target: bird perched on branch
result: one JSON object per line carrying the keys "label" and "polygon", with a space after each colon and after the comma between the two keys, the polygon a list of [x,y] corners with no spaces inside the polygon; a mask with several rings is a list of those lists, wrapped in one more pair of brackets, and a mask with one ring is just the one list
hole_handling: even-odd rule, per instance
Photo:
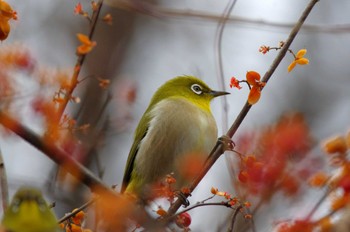
{"label": "bird perched on branch", "polygon": [[158,184],[168,174],[172,173],[176,181],[174,189],[179,190],[194,179],[199,172],[205,160],[216,143],[217,135],[217,128],[215,120],[211,112],[210,103],[213,98],[224,95],[229,93],[221,91],[214,91],[206,84],[201,80],[192,76],[181,76],[170,80],[161,86],[154,94],[148,107],[142,117],[136,129],[134,139],[127,162],[121,191],[134,194],[141,198],[146,199],[150,197],[154,184]]}

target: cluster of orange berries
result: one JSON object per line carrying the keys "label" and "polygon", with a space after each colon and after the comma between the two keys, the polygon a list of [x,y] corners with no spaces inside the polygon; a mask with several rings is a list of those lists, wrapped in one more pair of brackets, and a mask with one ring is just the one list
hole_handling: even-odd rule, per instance
{"label": "cluster of orange berries", "polygon": [[[64,231],[65,232],[92,232],[92,230],[88,229],[84,229],[82,226],[83,223],[85,218],[85,214],[84,211],[80,211],[65,221],[61,223],[60,222],[60,226]],[[75,209],[71,212],[73,213],[77,211],[79,209]]]}
{"label": "cluster of orange berries", "polygon": [[[261,92],[266,83],[259,80],[261,78],[259,73],[255,71],[248,71],[246,75],[246,80],[239,80],[234,77],[231,78],[230,83],[230,88],[234,87],[238,89],[241,89],[240,83],[244,82],[247,83],[248,87],[249,87],[250,91],[248,98],[248,102],[251,106],[252,105],[258,102],[260,98],[261,94]],[[294,59],[290,64],[288,67],[288,72],[290,72],[294,69],[296,65],[305,65],[309,63],[309,59],[305,58],[304,56],[306,55],[307,51],[306,49],[302,49],[300,50],[295,54],[292,50],[288,49],[289,52],[293,55]],[[265,54],[271,50],[281,50],[285,43],[282,40],[277,47],[272,47],[264,45],[263,45],[259,48],[259,52],[263,54]]]}
{"label": "cluster of orange berries", "polygon": [[315,230],[323,232],[334,231],[334,222],[332,222],[331,215],[338,210],[343,209],[350,204],[350,162],[347,157],[347,154],[350,150],[350,132],[345,136],[337,136],[326,141],[323,145],[323,150],[331,157],[331,164],[339,167],[341,169],[334,175],[329,175],[323,172],[318,172],[309,179],[309,186],[320,188],[323,187],[328,187],[328,192],[330,192],[331,200],[330,207],[331,213],[324,216],[317,220],[304,219],[295,220],[279,224],[277,230],[279,232],[295,232],[300,231],[307,232],[311,232]]}
{"label": "cluster of orange berries", "polygon": [[[184,229],[184,231],[190,231],[189,228],[190,225],[192,220],[190,214],[186,212],[183,212],[176,217],[175,222],[177,226]],[[159,216],[164,217],[167,215],[167,211],[165,210],[160,206],[157,207],[159,208],[155,211]]]}
{"label": "cluster of orange berries", "polygon": [[[350,161],[346,154],[350,151],[350,132],[345,136],[338,136],[330,139],[325,142],[323,146],[323,150],[330,155],[331,162],[332,166],[335,166],[339,168],[339,171],[334,175],[329,175],[323,172],[318,172],[309,180],[309,184],[314,187],[323,187],[328,186],[330,190],[334,192],[333,198],[331,204],[331,210],[335,211],[345,207],[346,205],[350,203]],[[341,191],[334,191],[339,190]]]}
{"label": "cluster of orange berries", "polygon": [[[89,36],[79,33],[77,35],[78,40],[81,42],[81,45],[77,47],[77,54],[80,55],[85,55],[91,51],[96,45],[96,42],[90,40]],[[83,6],[80,2],[75,6],[74,10],[74,14],[80,15],[86,18],[91,22],[92,18],[87,12],[83,10]],[[106,14],[103,18],[102,20],[106,23],[110,25],[112,24],[112,18],[111,14]],[[91,3],[91,8],[93,12],[96,12],[99,8],[99,4],[93,1]]]}
{"label": "cluster of orange berries", "polygon": [[267,202],[276,192],[281,191],[286,195],[290,196],[294,195],[298,192],[302,179],[296,164],[306,157],[311,146],[312,140],[307,126],[302,116],[297,114],[292,114],[282,118],[275,124],[266,128],[258,133],[255,132],[240,138],[238,142],[238,149],[245,154],[249,154],[241,158],[240,171],[237,179],[241,182],[240,187],[244,190],[247,195],[253,195],[263,197]]}
{"label": "cluster of orange berries", "polygon": [[231,78],[230,83],[230,88],[234,87],[238,89],[241,89],[240,83],[244,82],[245,83],[247,84],[250,90],[250,92],[248,98],[248,103],[251,105],[257,103],[260,98],[261,94],[261,90],[262,90],[266,83],[260,81],[261,77],[259,73],[254,71],[248,71],[246,75],[246,80],[242,80],[240,81],[234,77]]}
{"label": "cluster of orange berries", "polygon": [[[295,54],[292,50],[288,49],[289,52],[293,55],[294,59],[290,64],[288,67],[288,72],[290,72],[294,69],[296,65],[306,65],[309,63],[309,59],[308,59],[304,57],[306,55],[307,51],[306,49],[301,49]],[[264,45],[260,46],[259,51],[260,52],[263,54],[265,54],[272,50],[280,50],[285,44],[285,42],[284,41],[280,41],[277,47],[272,47]]]}
{"label": "cluster of orange berries", "polygon": [[[226,204],[231,207],[239,205],[237,206],[240,208],[240,212],[243,212],[243,207],[248,208],[252,207],[251,206],[251,203],[248,201],[246,201],[242,203],[240,201],[237,197],[235,197],[228,193],[223,191],[220,191],[216,188],[212,187],[211,189],[211,193],[214,195],[223,197],[227,200]],[[244,218],[248,219],[252,219],[252,215],[250,214],[244,214]]]}

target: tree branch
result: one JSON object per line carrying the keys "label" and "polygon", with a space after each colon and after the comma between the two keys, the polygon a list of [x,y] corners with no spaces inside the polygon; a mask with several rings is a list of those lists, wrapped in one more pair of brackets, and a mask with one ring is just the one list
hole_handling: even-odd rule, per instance
{"label": "tree branch", "polygon": [[[93,193],[96,190],[105,194],[111,195],[113,198],[117,199],[122,197],[106,185],[99,179],[88,169],[72,158],[69,154],[64,151],[60,149],[51,141],[47,139],[42,138],[10,116],[0,110],[0,123],[6,128],[10,130],[36,148],[52,160],[81,181],[83,183],[90,188]],[[159,228],[160,225],[157,224],[154,219],[151,218],[147,212],[139,207],[135,207],[133,211],[131,216],[139,223],[143,226],[148,229],[152,229]]]}
{"label": "tree branch", "polygon": [[[305,20],[315,5],[319,0],[311,0],[304,11],[296,24],[291,31],[288,38],[267,72],[266,72],[261,81],[267,83],[278,66],[284,57],[294,39],[299,31]],[[198,177],[193,181],[189,187],[190,192],[192,192],[203,178],[216,161],[223,153],[224,148],[223,144],[218,142],[215,146],[210,155],[204,167]],[[246,103],[234,122],[229,130],[227,131],[226,136],[233,137],[241,124],[245,118],[252,106],[246,102]],[[168,213],[169,217],[176,213],[176,212],[182,204],[182,199],[177,199],[173,205],[169,208]],[[190,196],[190,194],[185,194],[186,197]],[[166,222],[170,219],[165,218]]]}
{"label": "tree branch", "polygon": [[[216,23],[222,20],[222,15],[217,14],[209,12],[188,9],[175,9],[159,6],[155,4],[148,2],[142,2],[123,0],[115,0],[106,2],[106,4],[125,11],[136,12],[141,14],[160,18],[182,20],[186,20],[194,23],[198,21],[203,22],[209,22]],[[233,23],[243,25],[241,24],[246,24],[254,26],[257,30],[266,30],[267,27],[271,27],[284,30],[292,29],[295,24],[293,23],[283,23],[263,20],[257,19],[252,19],[251,17],[229,16],[227,18],[227,22],[232,24]],[[346,23],[342,24],[303,24],[303,31],[309,32],[324,33],[346,33],[346,34],[350,32],[350,24]]]}
{"label": "tree branch", "polygon": [[65,215],[65,216],[58,220],[58,223],[61,223],[72,217],[73,217],[80,212],[83,211],[91,205],[94,204],[97,199],[93,198],[87,202],[72,212],[68,214]]}
{"label": "tree branch", "polygon": [[55,146],[53,142],[48,139],[40,137],[31,130],[20,123],[10,116],[0,110],[0,123],[6,128],[10,130],[26,141],[33,146],[43,153],[52,160],[59,165],[60,165],[74,176],[81,180],[83,183],[91,188],[97,186],[106,191],[111,192],[113,191],[107,186],[99,179],[88,169],[78,162],[72,158],[69,154]]}

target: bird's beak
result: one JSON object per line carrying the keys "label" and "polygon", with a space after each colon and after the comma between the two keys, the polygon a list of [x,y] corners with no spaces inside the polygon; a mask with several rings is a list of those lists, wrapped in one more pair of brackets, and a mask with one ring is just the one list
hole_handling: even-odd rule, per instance
{"label": "bird's beak", "polygon": [[208,93],[214,97],[216,97],[224,95],[230,94],[230,93],[222,91],[212,91],[214,90],[211,91]]}

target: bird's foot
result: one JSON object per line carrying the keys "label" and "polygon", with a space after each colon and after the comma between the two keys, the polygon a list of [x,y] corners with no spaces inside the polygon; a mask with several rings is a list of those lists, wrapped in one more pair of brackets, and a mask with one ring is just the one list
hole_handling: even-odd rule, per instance
{"label": "bird's foot", "polygon": [[181,191],[176,191],[175,194],[178,198],[179,199],[181,200],[182,204],[185,208],[189,206],[190,204],[190,203],[187,198],[185,194]]}
{"label": "bird's foot", "polygon": [[221,136],[218,140],[218,143],[221,143],[223,145],[222,152],[224,153],[226,151],[233,151],[236,145],[231,139],[229,136],[225,135]]}

